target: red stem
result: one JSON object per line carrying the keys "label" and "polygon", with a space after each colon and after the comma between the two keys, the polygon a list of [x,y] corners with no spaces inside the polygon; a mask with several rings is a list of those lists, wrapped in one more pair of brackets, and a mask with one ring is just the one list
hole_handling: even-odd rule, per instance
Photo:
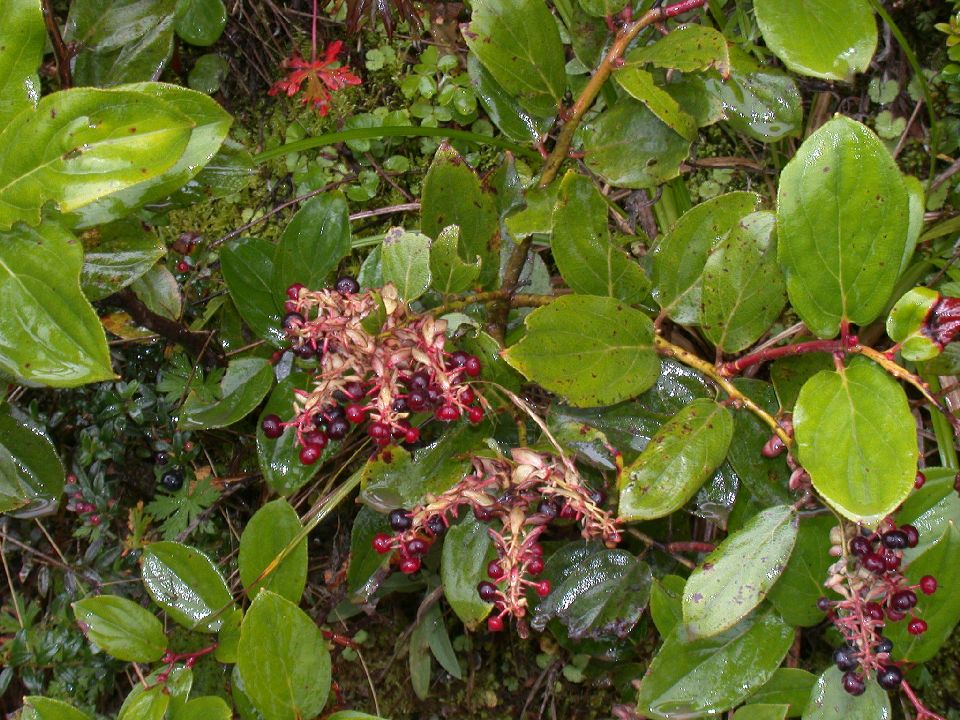
{"label": "red stem", "polygon": [[914,706],[917,712],[916,720],[946,720],[943,717],[927,709],[916,695],[906,680],[902,680],[901,689]]}
{"label": "red stem", "polygon": [[848,336],[845,345],[843,340],[817,340],[769,348],[744,356],[736,360],[725,363],[719,366],[720,373],[725,376],[736,376],[752,365],[760,364],[784,357],[816,352],[824,352],[829,353],[842,352],[857,345],[858,341],[857,336]]}
{"label": "red stem", "polygon": [[311,62],[315,63],[317,60],[317,27],[318,5],[317,0],[313,0],[312,24],[311,31],[312,48],[311,51]]}
{"label": "red stem", "polygon": [[682,0],[684,1],[668,6],[663,9],[663,16],[667,18],[673,17],[703,6],[707,0]]}

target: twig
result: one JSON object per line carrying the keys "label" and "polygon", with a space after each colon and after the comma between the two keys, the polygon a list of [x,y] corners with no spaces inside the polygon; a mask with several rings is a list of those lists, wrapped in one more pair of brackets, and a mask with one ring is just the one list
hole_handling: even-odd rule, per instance
{"label": "twig", "polygon": [[532,236],[528,236],[518,243],[510,255],[501,286],[504,300],[496,304],[490,309],[489,333],[502,345],[504,339],[507,321],[511,305],[511,301],[517,289],[522,271],[527,259],[532,241]]}
{"label": "twig", "polygon": [[960,159],[957,159],[945,170],[936,177],[930,185],[929,191],[931,193],[939,188],[939,187],[960,170]]}
{"label": "twig", "polygon": [[42,8],[45,25],[53,48],[60,88],[64,90],[73,86],[70,68],[70,59],[73,53],[63,40],[50,0],[42,0]]}
{"label": "twig", "polygon": [[353,221],[390,214],[419,211],[421,206],[419,202],[410,202],[396,205],[361,211],[350,214],[349,219]]}

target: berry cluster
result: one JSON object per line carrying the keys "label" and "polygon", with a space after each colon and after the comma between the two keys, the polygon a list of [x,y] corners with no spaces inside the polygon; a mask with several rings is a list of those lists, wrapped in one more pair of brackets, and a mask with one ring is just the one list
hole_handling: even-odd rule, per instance
{"label": "berry cluster", "polygon": [[916,616],[918,593],[930,595],[937,591],[937,580],[932,576],[925,576],[915,585],[910,585],[901,572],[903,550],[917,546],[919,538],[917,529],[908,523],[898,527],[888,519],[875,531],[859,531],[851,526],[845,533],[838,527],[830,534],[834,544],[832,554],[844,556],[830,568],[831,576],[825,585],[842,596],[837,602],[822,597],[818,602],[818,608],[826,613],[845,638],[845,643],[834,652],[833,660],[843,673],[843,687],[851,695],[860,695],[865,691],[867,674],[874,672],[879,685],[886,690],[898,689],[903,681],[903,672],[889,659],[894,644],[881,633],[887,623],[903,621],[909,616],[907,631],[914,636],[927,631],[927,623]]}
{"label": "berry cluster", "polygon": [[469,507],[480,522],[496,522],[498,527],[487,527],[497,556],[486,568],[490,580],[480,582],[477,589],[482,600],[493,604],[493,612],[487,620],[488,629],[493,632],[503,630],[505,617],[516,618],[521,636],[526,636],[527,591],[531,590],[543,598],[552,590],[549,580],[534,580],[544,569],[543,548],[539,540],[550,524],[559,519],[580,523],[583,538],[600,538],[611,548],[622,539],[617,522],[603,507],[605,494],[586,485],[571,462],[565,458],[520,448],[511,450],[511,457],[473,457],[472,471],[453,487],[438,496],[430,496],[421,504],[411,509],[395,509],[388,515],[394,535],[380,534],[373,539],[373,547],[381,554],[394,552],[393,561],[403,573],[415,573],[420,569],[423,557],[463,507]]}
{"label": "berry cluster", "polygon": [[315,362],[311,390],[296,390],[295,419],[285,423],[276,415],[265,416],[261,429],[268,438],[278,438],[287,427],[294,427],[301,447],[300,458],[305,465],[315,463],[330,440],[344,439],[352,425],[366,424],[366,433],[381,448],[395,439],[409,444],[417,442],[421,431],[409,419],[418,413],[430,413],[438,420],[449,423],[465,416],[472,424],[483,420],[485,400],[467,383],[481,374],[482,366],[478,358],[462,351],[446,352],[446,322],[428,315],[409,315],[406,305],[398,300],[395,288],[389,285],[376,292],[361,292],[356,279],[342,276],[333,288],[313,291],[298,284],[290,286],[282,324],[293,351],[302,360]]}

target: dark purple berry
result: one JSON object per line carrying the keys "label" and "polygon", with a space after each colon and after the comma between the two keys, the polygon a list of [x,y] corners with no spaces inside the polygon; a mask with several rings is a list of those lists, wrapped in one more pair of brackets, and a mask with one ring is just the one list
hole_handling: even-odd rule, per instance
{"label": "dark purple berry", "polygon": [[357,280],[351,276],[343,276],[338,278],[335,285],[336,290],[342,294],[354,294],[360,291],[360,286]]}
{"label": "dark purple berry", "polygon": [[265,436],[270,439],[277,439],[283,434],[284,430],[280,417],[274,414],[269,414],[264,417],[261,423],[261,428]]}
{"label": "dark purple berry", "polygon": [[544,568],[544,561],[540,557],[536,557],[527,562],[527,572],[531,575],[535,576],[540,574]]}
{"label": "dark purple berry", "polygon": [[903,612],[911,609],[917,605],[917,595],[911,590],[908,589],[899,591],[893,594],[890,601],[890,606],[894,609]]}
{"label": "dark purple berry", "polygon": [[437,406],[444,398],[443,394],[439,387],[435,385],[431,385],[426,388],[426,393],[427,401],[430,406]]}
{"label": "dark purple berry", "polygon": [[893,643],[890,639],[883,636],[875,647],[873,652],[876,654],[884,653],[888,654],[892,651],[893,647]]}
{"label": "dark purple berry", "polygon": [[305,343],[294,348],[294,353],[300,358],[304,360],[309,360],[315,358],[317,353],[314,347],[308,343]]}
{"label": "dark purple berry", "polygon": [[606,495],[604,491],[600,489],[594,489],[589,492],[589,498],[592,503],[596,506],[601,506],[605,503],[606,499]]}
{"label": "dark purple berry", "polygon": [[898,622],[904,619],[906,613],[891,608],[887,608],[886,613],[888,619],[892,622]]}
{"label": "dark purple berry", "polygon": [[486,602],[493,602],[497,597],[499,593],[495,585],[488,581],[481,581],[477,587],[480,598]]}
{"label": "dark purple berry", "polygon": [[833,606],[833,602],[829,598],[823,597],[818,598],[816,605],[819,611],[825,613],[830,611]]}
{"label": "dark purple berry", "polygon": [[856,658],[853,649],[848,646],[843,646],[835,650],[833,657],[833,661],[839,669],[844,672],[850,671],[855,669],[859,666],[859,662]]}
{"label": "dark purple berry", "polygon": [[407,509],[397,508],[389,512],[389,523],[392,529],[396,532],[402,532],[412,527],[413,521],[411,517],[409,517]]}
{"label": "dark purple berry", "polygon": [[406,413],[409,411],[409,407],[406,398],[400,397],[393,400],[392,407],[393,411],[399,413]]}
{"label": "dark purple berry", "polygon": [[878,622],[884,620],[884,611],[881,605],[875,602],[870,602],[865,605],[865,611],[868,617],[873,620]]}
{"label": "dark purple berry", "polygon": [[492,560],[487,567],[487,573],[490,578],[494,580],[498,580],[504,576],[504,569],[498,560]]}
{"label": "dark purple berry", "polygon": [[885,568],[888,571],[896,571],[900,566],[902,559],[898,553],[894,550],[888,550],[883,551],[882,557],[883,557]]}
{"label": "dark purple berry", "polygon": [[341,440],[348,434],[350,427],[348,422],[345,418],[334,418],[329,424],[327,434],[331,440]]}
{"label": "dark purple berry", "polygon": [[492,507],[478,505],[473,507],[473,513],[477,520],[483,522],[491,520],[494,516],[494,511]]}
{"label": "dark purple berry", "polygon": [[408,554],[414,556],[421,556],[426,554],[429,550],[429,546],[427,542],[418,538],[414,538],[407,543],[406,548]]}
{"label": "dark purple berry", "polygon": [[864,568],[870,572],[877,574],[883,573],[886,569],[886,566],[882,556],[876,553],[871,553],[862,558],[862,563]]}
{"label": "dark purple berry", "polygon": [[427,405],[427,398],[425,394],[418,390],[411,390],[406,397],[406,404],[410,411],[419,412],[423,410]]}
{"label": "dark purple berry", "polygon": [[919,531],[912,525],[906,524],[900,527],[900,531],[906,534],[907,538],[907,547],[914,548],[918,545],[919,539]]}
{"label": "dark purple berry", "polygon": [[898,688],[903,680],[903,676],[901,670],[895,666],[889,666],[878,669],[876,678],[879,685],[886,690],[894,690]]}
{"label": "dark purple berry", "polygon": [[297,312],[289,312],[282,319],[281,324],[284,329],[289,331],[298,327],[306,320],[303,315]]}
{"label": "dark purple berry", "polygon": [[864,556],[871,552],[871,544],[867,538],[858,535],[849,541],[849,551],[855,556]]}
{"label": "dark purple berry", "polygon": [[851,695],[856,696],[862,695],[866,689],[866,685],[863,678],[853,672],[846,672],[843,676],[842,681],[843,689]]}
{"label": "dark purple berry", "polygon": [[163,473],[160,479],[161,484],[167,491],[175,492],[181,489],[184,483],[184,477],[182,472],[178,469],[172,469]]}
{"label": "dark purple berry", "polygon": [[557,507],[552,501],[544,499],[540,501],[537,507],[537,513],[538,513],[550,519],[552,519],[556,517],[558,513]]}
{"label": "dark purple berry", "polygon": [[[169,457],[167,453],[162,451],[157,451],[154,456],[154,461],[156,465],[162,466],[167,464],[169,460]],[[76,483],[76,476],[72,476],[68,476],[68,485],[69,483],[69,478],[73,477],[73,483]]]}
{"label": "dark purple berry", "polygon": [[905,549],[908,545],[908,537],[906,533],[901,530],[892,530],[883,534],[882,539],[883,545],[889,549]]}
{"label": "dark purple berry", "polygon": [[430,383],[430,379],[428,374],[424,372],[417,372],[412,375],[406,384],[410,390],[416,390],[421,391],[426,390]]}
{"label": "dark purple berry", "polygon": [[434,536],[438,536],[444,533],[447,527],[445,522],[440,515],[433,515],[426,521],[426,528],[428,532]]}

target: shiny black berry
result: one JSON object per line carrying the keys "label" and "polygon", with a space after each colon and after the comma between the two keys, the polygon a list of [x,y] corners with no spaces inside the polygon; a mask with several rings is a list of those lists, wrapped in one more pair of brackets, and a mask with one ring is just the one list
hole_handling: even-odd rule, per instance
{"label": "shiny black berry", "polygon": [[908,537],[906,533],[901,530],[892,530],[883,534],[882,541],[885,547],[889,549],[905,549],[908,545]]}
{"label": "shiny black berry", "polygon": [[893,648],[893,643],[890,639],[882,636],[880,640],[877,644],[874,649],[875,654],[885,653],[889,654]]}
{"label": "shiny black berry", "polygon": [[903,679],[902,671],[895,666],[882,667],[877,672],[877,682],[884,690],[894,690],[899,687]]}
{"label": "shiny black berry", "polygon": [[843,646],[834,651],[833,657],[833,661],[839,669],[844,672],[853,670],[858,667],[859,663],[854,654],[853,649],[848,646]]}
{"label": "shiny black berry", "polygon": [[357,280],[351,276],[342,276],[336,280],[335,289],[342,294],[354,294],[360,291],[360,286]]}
{"label": "shiny black berry", "polygon": [[844,674],[842,681],[843,689],[851,695],[858,696],[863,694],[866,689],[866,685],[863,679],[858,675],[852,672],[848,672]]}
{"label": "shiny black berry", "polygon": [[412,518],[410,518],[406,509],[402,508],[393,509],[389,514],[389,522],[392,529],[396,532],[402,532],[409,529],[413,523]]}
{"label": "shiny black berry", "polygon": [[498,591],[496,587],[493,583],[486,581],[481,581],[477,587],[480,598],[486,602],[494,602],[498,595]]}
{"label": "shiny black berry", "polygon": [[283,317],[281,323],[282,327],[286,330],[291,330],[297,328],[303,323],[305,319],[303,315],[297,312],[290,312]]}
{"label": "shiny black berry", "polygon": [[327,433],[328,437],[333,440],[341,440],[346,436],[350,429],[350,423],[344,418],[335,418],[329,422]]}
{"label": "shiny black berry", "polygon": [[443,519],[440,515],[433,515],[426,521],[426,528],[432,535],[437,536],[443,534],[447,527]]}
{"label": "shiny black berry", "polygon": [[178,469],[172,469],[167,471],[161,476],[160,481],[161,485],[167,490],[173,492],[180,490],[183,487],[184,481],[183,473]]}

